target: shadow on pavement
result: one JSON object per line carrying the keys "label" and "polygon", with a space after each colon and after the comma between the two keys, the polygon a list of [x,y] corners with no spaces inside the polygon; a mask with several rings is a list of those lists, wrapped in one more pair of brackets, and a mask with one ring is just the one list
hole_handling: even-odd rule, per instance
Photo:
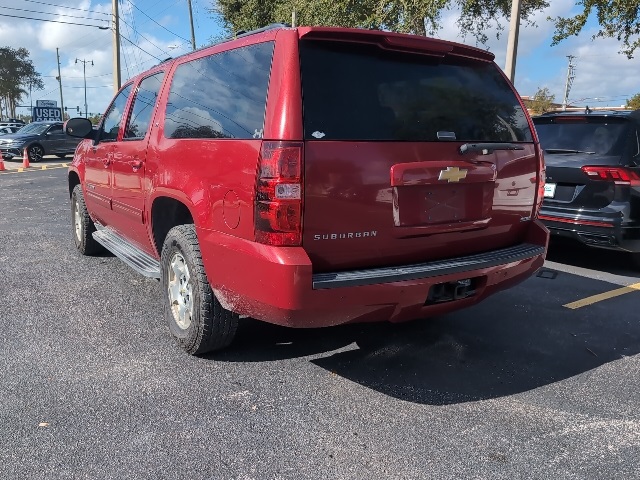
{"label": "shadow on pavement", "polygon": [[549,247],[547,259],[556,262],[570,265],[614,274],[640,278],[640,267],[636,267],[632,261],[631,254],[624,252],[614,251],[589,247],[575,241],[558,237],[552,237]]}
{"label": "shadow on pavement", "polygon": [[412,402],[436,405],[459,403],[512,395],[556,382],[587,371],[609,362],[640,352],[640,322],[634,320],[634,306],[640,292],[620,297],[615,304],[617,310],[610,310],[611,306],[602,305],[576,310],[569,310],[561,306],[575,297],[574,282],[587,282],[585,288],[594,292],[605,292],[611,285],[560,273],[554,281],[536,277],[511,290],[499,294],[472,308],[438,318],[422,320],[400,325],[383,324],[355,325],[314,330],[294,330],[253,321],[244,324],[232,349],[210,357],[220,361],[270,361],[326,353],[323,357],[310,360],[315,364],[342,377],[387,395]]}

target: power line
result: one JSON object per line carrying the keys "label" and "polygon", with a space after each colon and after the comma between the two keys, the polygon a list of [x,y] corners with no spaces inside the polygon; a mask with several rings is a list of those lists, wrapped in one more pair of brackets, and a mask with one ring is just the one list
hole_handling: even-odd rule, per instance
{"label": "power line", "polygon": [[65,6],[42,2],[35,0],[24,0],[24,1],[50,6],[69,9],[74,10],[100,14],[111,16],[111,14],[109,13],[95,11],[73,7]]}
{"label": "power line", "polygon": [[[148,42],[153,46],[155,47],[163,53],[167,55],[167,56],[171,56],[171,54],[170,53],[165,51],[160,47],[156,45],[143,35],[137,31],[134,27],[130,25],[125,21],[124,21],[121,16],[120,20],[126,25],[131,28],[136,35],[142,38]],[[138,60],[141,61],[141,59]]]}
{"label": "power line", "polygon": [[4,14],[0,14],[0,16],[7,17],[25,19],[39,21],[66,24],[84,26],[95,27],[100,29],[105,30],[109,29],[109,26],[105,26],[85,24],[70,22],[61,21],[48,19],[43,19],[27,17],[12,15]]}
{"label": "power line", "polygon": [[139,8],[129,0],[127,0],[133,7],[139,11],[150,20],[168,32],[175,36],[184,40],[188,42],[190,42],[190,40],[186,39],[175,33],[171,31],[156,21]]}
{"label": "power line", "polygon": [[148,55],[152,57],[161,62],[165,61],[151,54],[137,45],[126,37],[122,35],[120,35],[120,37],[136,47]]}
{"label": "power line", "polygon": [[0,6],[0,8],[20,11],[39,14],[52,15],[65,17],[82,19],[89,20],[93,20],[93,18],[89,18],[85,16],[80,16],[65,14],[54,12],[49,12],[37,11],[25,9],[10,7],[8,7]]}

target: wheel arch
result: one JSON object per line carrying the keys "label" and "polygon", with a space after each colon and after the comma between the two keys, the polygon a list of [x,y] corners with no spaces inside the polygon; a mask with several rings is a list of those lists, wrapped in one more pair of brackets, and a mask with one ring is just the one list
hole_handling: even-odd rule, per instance
{"label": "wheel arch", "polygon": [[81,183],[79,175],[76,171],[72,170],[68,172],[68,182],[69,196],[70,198],[72,194],[75,187]]}
{"label": "wheel arch", "polygon": [[189,224],[193,224],[195,218],[189,206],[182,200],[164,193],[154,198],[151,205],[150,212],[150,233],[156,251],[160,256],[164,242],[169,231],[174,227],[178,225]]}

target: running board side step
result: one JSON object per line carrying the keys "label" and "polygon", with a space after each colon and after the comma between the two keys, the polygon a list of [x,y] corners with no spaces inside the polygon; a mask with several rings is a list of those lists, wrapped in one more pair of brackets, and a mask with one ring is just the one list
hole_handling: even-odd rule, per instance
{"label": "running board side step", "polygon": [[126,264],[144,276],[159,279],[161,273],[160,262],[123,238],[109,227],[104,227],[96,222],[96,227],[97,231],[93,233],[94,239]]}

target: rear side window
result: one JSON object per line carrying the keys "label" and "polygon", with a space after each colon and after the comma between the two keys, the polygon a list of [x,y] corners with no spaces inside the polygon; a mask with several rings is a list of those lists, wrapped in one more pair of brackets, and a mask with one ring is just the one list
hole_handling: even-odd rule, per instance
{"label": "rear side window", "polygon": [[548,151],[557,153],[577,151],[603,155],[619,156],[624,153],[630,133],[630,122],[621,118],[589,117],[542,117],[534,120],[542,148]]}
{"label": "rear side window", "polygon": [[166,112],[164,135],[168,138],[234,138],[239,139],[262,138],[267,91],[274,45],[272,41],[258,44],[227,51],[183,64],[177,67],[173,77]]}
{"label": "rear side window", "polygon": [[525,114],[512,90],[493,63],[448,57],[443,59],[383,50],[373,45],[356,45],[315,41],[302,41],[300,46],[303,96],[305,139],[342,140],[436,141],[441,140],[510,142],[515,141],[532,141],[532,135]]}
{"label": "rear side window", "polygon": [[164,74],[164,72],[159,72],[142,80],[136,92],[136,93],[130,116],[124,136],[125,139],[140,139],[145,137],[150,125],[152,115]]}

